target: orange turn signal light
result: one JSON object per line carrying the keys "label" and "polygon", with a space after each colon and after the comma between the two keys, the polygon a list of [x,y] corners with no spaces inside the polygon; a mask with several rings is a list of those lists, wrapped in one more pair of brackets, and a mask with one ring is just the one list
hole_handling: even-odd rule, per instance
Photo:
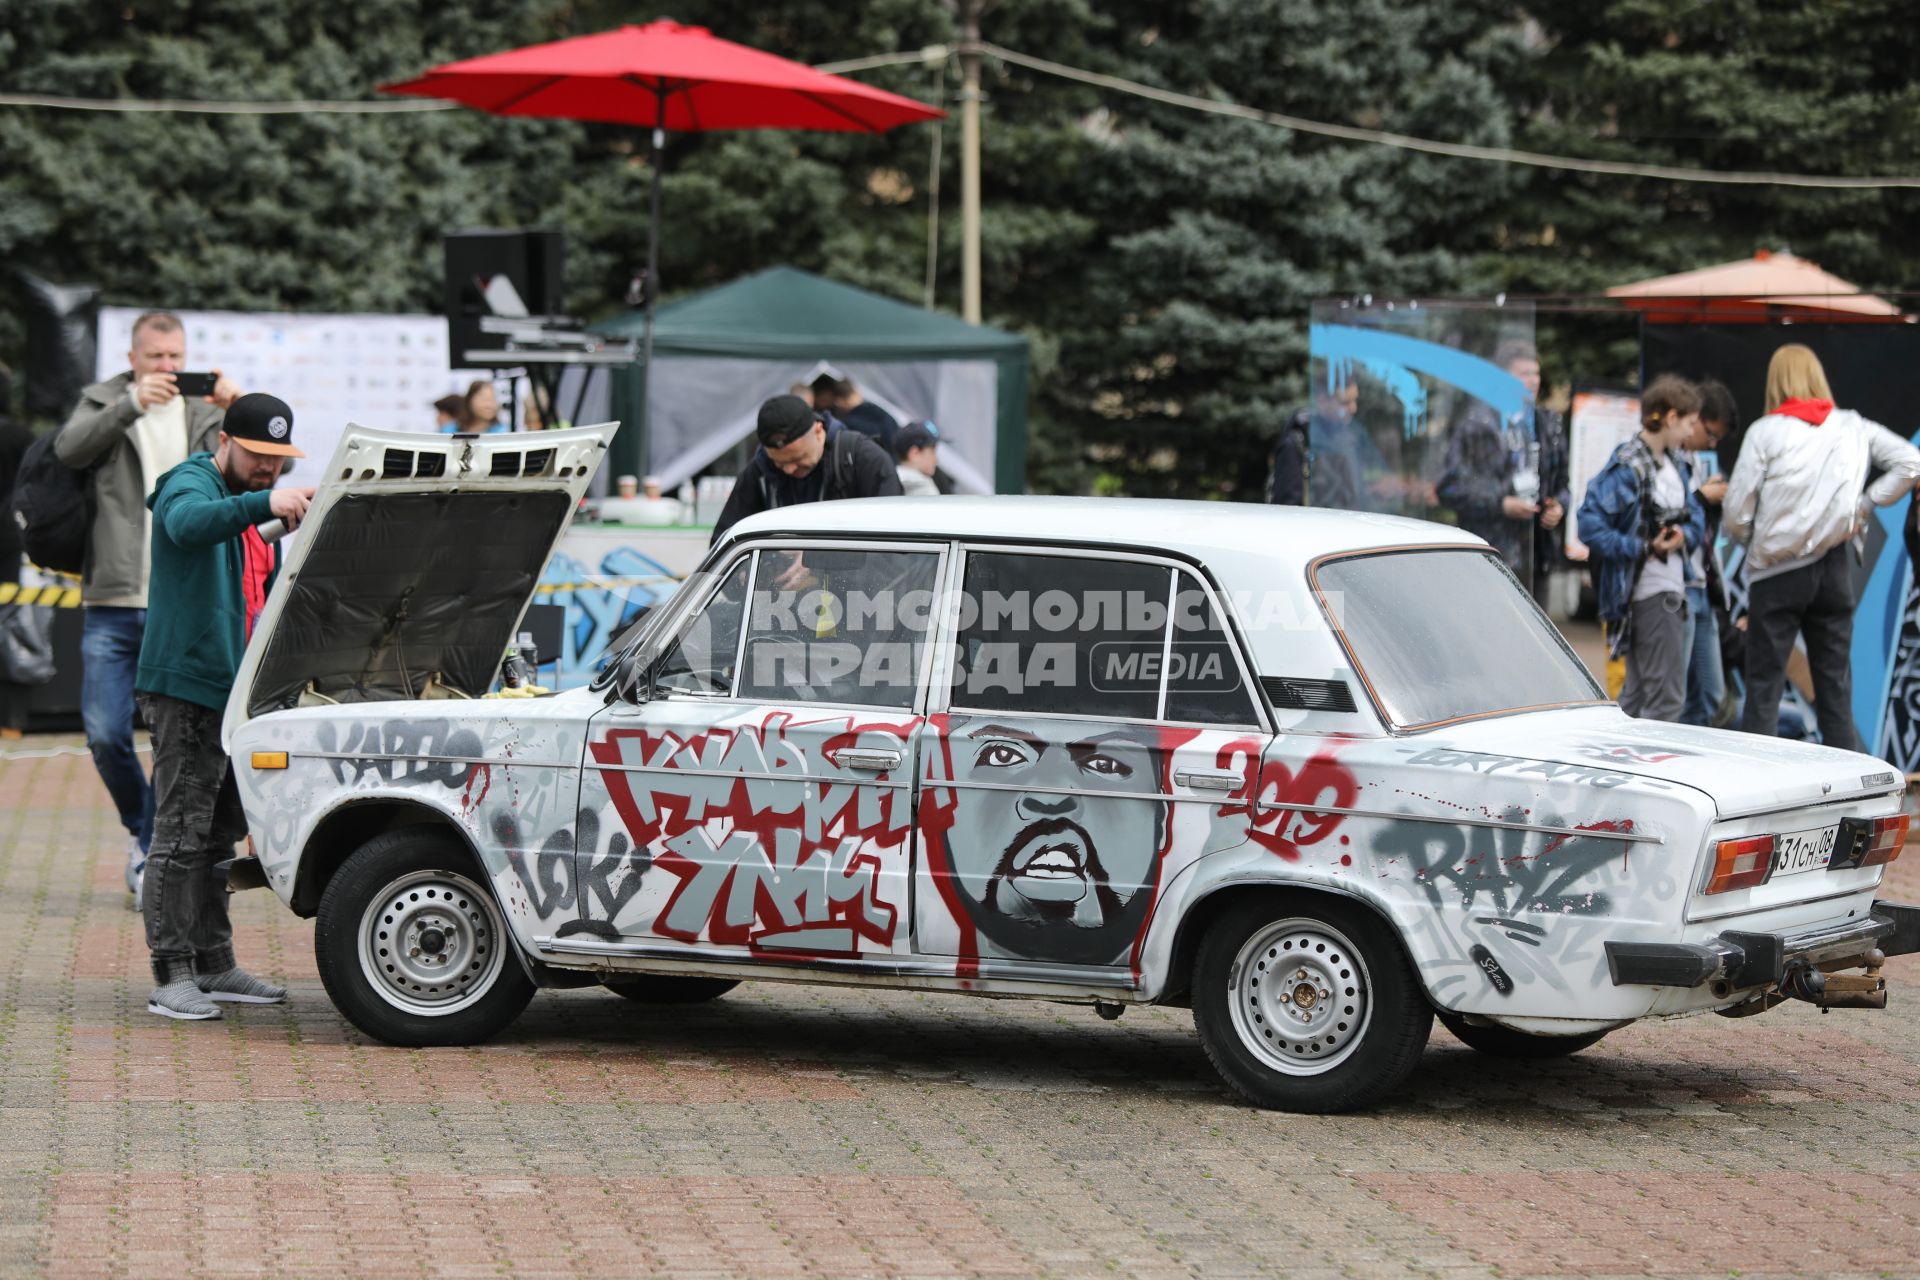
{"label": "orange turn signal light", "polygon": [[251,767],[258,770],[285,770],[288,766],[288,753],[284,751],[256,751],[251,753]]}
{"label": "orange turn signal light", "polygon": [[1764,883],[1771,873],[1776,840],[1773,834],[1720,841],[1716,843],[1713,869],[1704,893],[1713,894],[1752,887]]}

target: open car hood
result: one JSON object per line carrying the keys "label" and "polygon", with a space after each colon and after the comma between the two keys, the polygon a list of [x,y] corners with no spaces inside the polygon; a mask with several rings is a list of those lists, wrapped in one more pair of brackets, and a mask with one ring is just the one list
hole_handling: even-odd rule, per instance
{"label": "open car hood", "polygon": [[226,710],[223,738],[252,717],[298,704],[400,700],[424,696],[477,697],[489,690],[544,566],[600,462],[617,423],[532,433],[453,436],[378,431],[350,425],[343,435],[255,627]]}

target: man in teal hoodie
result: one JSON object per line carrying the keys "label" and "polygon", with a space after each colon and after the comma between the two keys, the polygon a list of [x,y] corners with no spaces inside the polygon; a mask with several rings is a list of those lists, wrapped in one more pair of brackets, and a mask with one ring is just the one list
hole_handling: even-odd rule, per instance
{"label": "man in teal hoodie", "polygon": [[251,631],[279,568],[279,546],[258,528],[279,519],[290,530],[305,516],[314,489],[273,488],[288,458],[305,456],[291,444],[292,411],[276,396],[242,395],[229,406],[215,453],[198,452],[162,475],[150,500],[152,527],[148,613],[135,682],[136,698],[152,738],[156,800],[154,833],[141,903],[156,982],[147,1010],[184,1021],[220,1018],[220,1002],[279,1003],[286,989],[255,978],[236,965],[224,887],[215,870],[247,831],[229,761],[220,744],[221,720]]}

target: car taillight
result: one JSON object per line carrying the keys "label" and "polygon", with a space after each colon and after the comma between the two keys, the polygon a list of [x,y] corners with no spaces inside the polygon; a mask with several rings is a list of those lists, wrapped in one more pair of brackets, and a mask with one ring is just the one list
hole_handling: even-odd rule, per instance
{"label": "car taillight", "polygon": [[1904,814],[1874,819],[1847,818],[1841,822],[1841,836],[1829,866],[1831,870],[1852,869],[1890,863],[1898,857],[1905,843],[1911,818]]}
{"label": "car taillight", "polygon": [[1771,873],[1776,840],[1773,834],[1720,841],[1716,844],[1713,870],[1704,892],[1711,894],[1752,887],[1764,883]]}

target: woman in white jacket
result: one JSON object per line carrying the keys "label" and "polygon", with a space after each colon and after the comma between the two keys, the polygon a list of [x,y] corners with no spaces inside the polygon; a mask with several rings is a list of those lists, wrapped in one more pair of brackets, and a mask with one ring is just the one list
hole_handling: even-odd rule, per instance
{"label": "woman in white jacket", "polygon": [[1749,595],[1742,730],[1772,736],[1776,731],[1787,660],[1797,633],[1805,637],[1822,742],[1845,749],[1860,750],[1852,711],[1850,653],[1855,600],[1850,550],[1874,507],[1890,505],[1909,493],[1920,476],[1920,451],[1885,427],[1836,406],[1820,361],[1806,345],[1790,344],[1777,349],[1768,366],[1765,401],[1768,413],[1749,428],[1725,495],[1722,528],[1729,537],[1746,545]]}

